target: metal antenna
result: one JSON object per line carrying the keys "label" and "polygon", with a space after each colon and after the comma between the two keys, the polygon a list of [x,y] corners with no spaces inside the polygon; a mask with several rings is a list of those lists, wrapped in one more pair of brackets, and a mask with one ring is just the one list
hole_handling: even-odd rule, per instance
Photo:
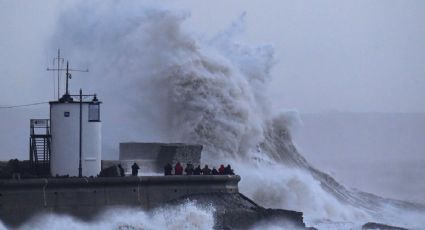
{"label": "metal antenna", "polygon": [[68,85],[69,86],[68,80],[72,78],[72,75],[68,72],[72,71],[77,72],[89,72],[89,70],[87,69],[83,70],[75,69],[69,69],[69,63],[67,60],[66,75],[66,95],[69,95]]}
{"label": "metal antenna", "polygon": [[60,93],[60,77],[61,65],[63,65],[64,61],[64,60],[60,55],[60,49],[58,49],[58,56],[54,58],[53,59],[53,65],[54,67],[57,61],[57,69],[51,69],[47,68],[47,71],[57,71],[57,99],[59,99]]}
{"label": "metal antenna", "polygon": [[[89,70],[87,69],[83,70],[77,69],[70,69],[69,67],[69,63],[67,60],[67,64],[66,69],[65,69],[58,67],[57,69],[53,69],[47,68],[47,71],[66,71],[66,91],[64,97],[65,100],[68,100],[70,98],[69,93],[69,79],[73,78],[71,77],[73,76],[69,73],[72,71],[77,72],[89,72]],[[60,54],[59,51],[58,54]]]}

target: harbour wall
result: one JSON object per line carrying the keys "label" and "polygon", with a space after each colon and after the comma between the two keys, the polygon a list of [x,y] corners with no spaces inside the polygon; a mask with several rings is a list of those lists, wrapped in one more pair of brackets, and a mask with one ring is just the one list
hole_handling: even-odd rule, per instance
{"label": "harbour wall", "polygon": [[124,206],[141,207],[147,209],[153,208],[170,201],[196,194],[209,194],[213,193],[232,194],[239,193],[238,189],[239,175],[215,175],[189,176],[183,175],[181,176],[152,176],[97,178],[63,178],[41,179],[9,180],[0,180],[0,218],[6,225],[17,226],[37,214],[52,213],[61,213],[68,214],[87,220],[96,216],[100,212],[110,207]]}

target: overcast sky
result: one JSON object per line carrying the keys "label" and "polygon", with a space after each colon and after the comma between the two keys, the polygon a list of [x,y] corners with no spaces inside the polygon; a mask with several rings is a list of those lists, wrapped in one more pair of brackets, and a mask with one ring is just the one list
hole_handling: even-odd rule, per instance
{"label": "overcast sky", "polygon": [[[274,108],[296,109],[302,112],[342,111],[415,112],[425,112],[423,100],[425,92],[425,13],[425,1],[266,1],[188,1],[162,1],[165,6],[187,10],[191,15],[187,22],[196,33],[212,36],[227,27],[246,11],[246,31],[239,39],[252,44],[267,43],[275,46],[277,62],[273,70],[273,83],[270,89]],[[74,3],[68,1],[62,2],[52,1],[34,2],[24,1],[0,1],[0,53],[1,105],[33,102],[49,100],[52,96],[52,74],[44,71],[56,51],[47,49],[46,44],[54,32],[58,14]]]}

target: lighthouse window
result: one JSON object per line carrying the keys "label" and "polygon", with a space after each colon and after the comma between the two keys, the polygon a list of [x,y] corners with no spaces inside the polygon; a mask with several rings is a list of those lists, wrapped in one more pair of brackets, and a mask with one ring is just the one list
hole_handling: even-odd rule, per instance
{"label": "lighthouse window", "polygon": [[66,111],[65,113],[64,111],[64,117],[69,117],[70,116],[70,112]]}
{"label": "lighthouse window", "polygon": [[90,103],[89,106],[89,122],[99,122],[100,120],[100,104],[98,103]]}

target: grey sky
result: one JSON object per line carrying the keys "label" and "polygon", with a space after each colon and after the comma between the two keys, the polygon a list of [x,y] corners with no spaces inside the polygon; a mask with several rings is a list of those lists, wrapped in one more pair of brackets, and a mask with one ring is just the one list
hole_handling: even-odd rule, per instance
{"label": "grey sky", "polygon": [[229,1],[216,2],[212,5],[198,2],[195,6],[193,1],[187,1],[186,4],[178,3],[182,8],[189,6],[193,9],[191,22],[195,27],[206,31],[219,29],[243,12],[247,12],[247,30],[244,39],[250,42],[267,42],[275,45],[278,62],[273,73],[274,82],[271,89],[274,107],[294,108],[304,111],[314,112],[328,110],[371,111],[395,111],[400,112],[425,111],[422,101],[425,91],[425,14],[425,1],[248,1],[225,3]]}
{"label": "grey sky", "polygon": [[[164,5],[187,10],[192,15],[187,23],[198,33],[208,37],[227,27],[244,12],[246,12],[246,32],[239,38],[248,43],[269,43],[274,45],[276,49],[277,63],[273,71],[273,83],[270,90],[273,107],[298,109],[302,112],[312,112],[333,110],[348,111],[425,112],[425,107],[422,102],[425,92],[425,14],[425,1],[217,1],[211,2],[187,0],[189,1],[164,1]],[[0,27],[3,33],[0,39],[1,59],[0,72],[2,97],[0,99],[0,104],[15,104],[50,99],[52,92],[52,75],[43,71],[56,51],[45,49],[46,43],[54,31],[58,13],[73,3],[50,1],[44,3],[24,1],[0,1]]]}

